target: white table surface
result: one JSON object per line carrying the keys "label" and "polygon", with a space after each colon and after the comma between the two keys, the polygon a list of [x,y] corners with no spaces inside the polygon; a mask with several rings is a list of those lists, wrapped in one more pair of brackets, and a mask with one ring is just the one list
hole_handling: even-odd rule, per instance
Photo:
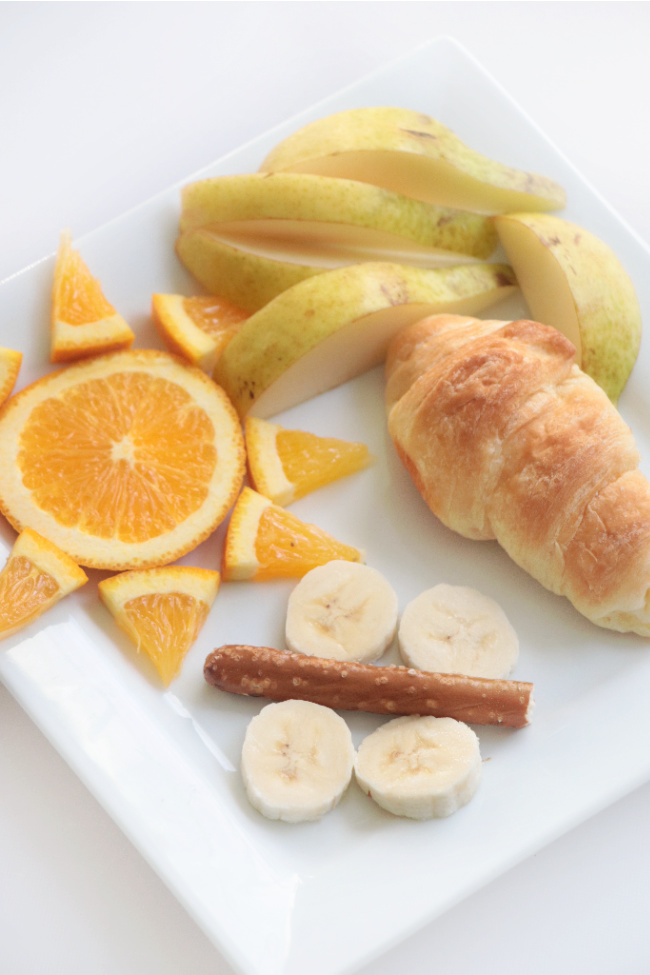
{"label": "white table surface", "polygon": [[[451,35],[479,60],[644,240],[650,242],[650,113],[648,109],[650,6],[646,3],[341,2],[285,3],[1,3],[0,8],[0,281],[55,250],[62,227],[80,237],[291,115],[438,35]],[[232,970],[6,691],[0,686],[0,970],[7,975],[233,975]],[[375,975],[435,971],[449,975],[570,972],[574,975],[634,975],[650,971],[647,907],[650,890],[650,783],[629,795],[514,868],[366,968]]]}

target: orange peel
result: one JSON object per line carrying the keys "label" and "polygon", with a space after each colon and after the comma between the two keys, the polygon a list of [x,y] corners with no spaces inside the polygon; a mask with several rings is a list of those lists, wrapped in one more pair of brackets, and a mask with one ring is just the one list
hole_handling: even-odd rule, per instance
{"label": "orange peel", "polygon": [[314,567],[336,559],[360,562],[364,560],[363,551],[339,541],[320,527],[303,521],[296,516],[249,487],[244,487],[231,514],[222,559],[222,577],[223,581],[301,577]]}
{"label": "orange peel", "polygon": [[66,362],[103,353],[129,348],[134,340],[134,333],[125,320],[105,298],[99,280],[92,275],[79,252],[73,249],[70,234],[64,231],[61,237],[56,260],[52,298],[51,341],[50,359],[54,363]]}
{"label": "orange peel", "polygon": [[176,294],[153,294],[152,299],[152,316],[154,324],[169,350],[211,374],[221,353],[249,313],[218,296],[184,296]]}
{"label": "orange peel", "polygon": [[4,638],[28,625],[61,599],[87,582],[87,576],[78,565],[50,541],[28,528],[16,538],[5,565],[0,572],[0,638]]}
{"label": "orange peel", "polygon": [[98,586],[100,598],[120,627],[140,651],[144,652],[151,661],[166,687],[178,674],[186,655],[198,636],[218,592],[220,581],[219,571],[189,566],[169,566],[151,569],[129,571],[101,580]]}
{"label": "orange peel", "polygon": [[168,564],[193,549],[218,527],[237,497],[245,472],[245,453],[240,422],[225,392],[202,372],[164,351],[132,350],[81,361],[44,376],[9,399],[0,412],[0,509],[18,532],[28,525],[49,539],[81,565],[118,571]]}

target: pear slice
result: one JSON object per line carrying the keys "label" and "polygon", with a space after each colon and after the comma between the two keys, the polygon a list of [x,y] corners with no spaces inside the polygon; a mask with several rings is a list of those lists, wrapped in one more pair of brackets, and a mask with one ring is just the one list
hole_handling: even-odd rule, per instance
{"label": "pear slice", "polygon": [[404,262],[432,266],[447,257],[457,263],[460,255],[485,261],[497,246],[497,234],[490,219],[478,214],[427,203],[363,182],[302,173],[256,173],[204,179],[185,186],[182,191],[181,232],[204,227],[221,239],[273,257],[273,250],[292,252],[311,262],[319,263],[329,255],[340,264],[369,259]]}
{"label": "pear slice", "polygon": [[321,273],[329,267],[326,263],[319,266],[305,265],[294,260],[285,260],[254,253],[244,247],[225,242],[208,229],[200,228],[184,232],[176,241],[176,254],[183,265],[210,293],[221,297],[249,312],[255,312],[282,292],[299,282]]}
{"label": "pear slice", "polygon": [[267,155],[260,168],[264,172],[290,171],[311,173],[366,182],[439,205],[492,214],[521,210],[540,211],[559,209],[565,205],[566,193],[552,178],[515,169],[487,157],[469,147],[445,125],[424,114],[400,108],[375,107],[354,109],[334,114],[306,125],[281,142]]}
{"label": "pear slice", "polygon": [[615,405],[633,369],[640,346],[642,327],[641,311],[633,283],[611,248],[593,234],[575,224],[550,214],[516,213],[493,218],[501,241],[515,272],[532,317],[561,331],[576,346],[576,361],[604,390]]}
{"label": "pear slice", "polygon": [[428,315],[443,312],[473,315],[511,294],[517,286],[511,267],[501,264],[468,264],[449,268],[423,269],[382,262],[369,262],[331,270],[293,286],[246,320],[227,346],[216,365],[214,379],[226,391],[241,417],[249,415],[267,418],[338,385],[383,362],[390,339],[402,327]]}

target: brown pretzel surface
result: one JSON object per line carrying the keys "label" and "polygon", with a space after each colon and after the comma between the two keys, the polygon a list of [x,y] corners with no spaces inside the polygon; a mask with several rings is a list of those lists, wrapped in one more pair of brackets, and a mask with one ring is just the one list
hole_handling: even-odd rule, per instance
{"label": "brown pretzel surface", "polygon": [[223,691],[277,701],[292,699],[307,700],[339,710],[361,711],[398,716],[414,714],[451,717],[471,724],[492,725],[520,728],[530,723],[534,703],[532,683],[508,680],[466,677],[462,675],[430,673],[403,666],[381,666],[350,663],[269,648],[244,645],[226,645],[214,650],[206,659],[203,673],[207,682]]}

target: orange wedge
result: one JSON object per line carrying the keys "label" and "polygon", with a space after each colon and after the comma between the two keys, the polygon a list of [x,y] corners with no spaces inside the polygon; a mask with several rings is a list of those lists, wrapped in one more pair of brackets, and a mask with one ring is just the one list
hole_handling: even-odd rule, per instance
{"label": "orange wedge", "polygon": [[65,362],[106,352],[129,348],[134,341],[134,333],[126,322],[105,298],[99,281],[92,275],[78,251],[72,248],[70,235],[64,232],[61,236],[55,268],[52,301],[51,362]]}
{"label": "orange wedge", "polygon": [[175,294],[154,294],[152,298],[152,315],[154,323],[167,347],[172,351],[211,374],[219,356],[249,313],[222,298],[214,296],[202,296],[186,297]]}
{"label": "orange wedge", "polygon": [[0,404],[4,402],[10,395],[14,387],[22,361],[22,353],[15,350],[0,347]]}
{"label": "orange wedge", "polygon": [[195,567],[174,566],[162,568],[130,571],[102,580],[98,585],[100,598],[120,626],[135,644],[137,649],[143,651],[151,660],[166,686],[177,676],[187,653],[199,634],[218,592],[220,581],[220,572]]}
{"label": "orange wedge", "polygon": [[240,422],[226,394],[202,371],[163,351],[132,350],[84,360],[44,376],[9,399],[0,412],[0,508],[17,531],[28,525],[51,540],[81,565],[114,570],[150,567],[170,563],[198,545],[218,526],[236,499],[245,472],[245,452]]}
{"label": "orange wedge", "polygon": [[5,565],[0,574],[0,638],[4,638],[29,624],[62,598],[87,582],[87,576],[76,563],[49,541],[30,529],[25,529],[16,539]]}
{"label": "orange wedge", "polygon": [[227,532],[222,564],[222,577],[224,581],[237,580],[260,580],[284,577],[301,577],[316,566],[336,559],[363,562],[363,552],[340,542],[317,526],[306,523],[249,487],[244,487],[232,512]]}
{"label": "orange wedge", "polygon": [[284,506],[318,488],[366,467],[373,459],[365,444],[320,436],[305,431],[285,429],[281,426],[259,418],[247,417],[245,424],[245,438],[249,473],[254,488],[277,504]]}

